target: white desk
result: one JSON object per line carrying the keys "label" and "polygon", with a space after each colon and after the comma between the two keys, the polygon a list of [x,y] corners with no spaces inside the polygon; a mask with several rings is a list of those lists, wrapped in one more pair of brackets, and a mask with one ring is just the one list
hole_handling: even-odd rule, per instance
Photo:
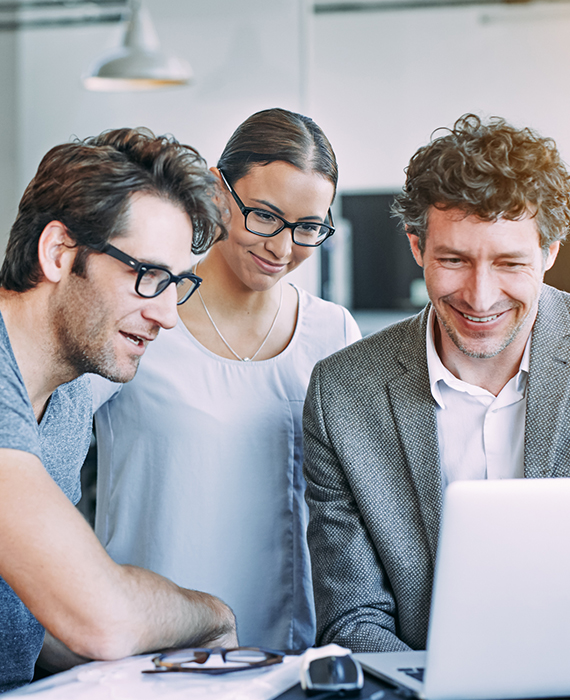
{"label": "white desk", "polygon": [[299,679],[300,656],[289,656],[284,658],[283,663],[261,669],[218,676],[209,676],[198,674],[172,673],[161,675],[142,675],[141,670],[154,668],[151,659],[155,653],[108,662],[92,662],[42,680],[3,695],[3,699],[27,696],[36,696],[42,700],[157,700],[203,700],[208,697],[217,700],[271,700],[297,683]]}

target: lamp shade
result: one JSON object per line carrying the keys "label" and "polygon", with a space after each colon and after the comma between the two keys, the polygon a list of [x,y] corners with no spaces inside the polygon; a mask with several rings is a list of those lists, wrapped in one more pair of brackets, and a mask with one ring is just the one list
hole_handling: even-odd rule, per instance
{"label": "lamp shade", "polygon": [[88,90],[103,91],[137,91],[154,89],[171,86],[188,84],[192,77],[192,70],[187,62],[165,54],[160,51],[159,40],[147,10],[142,7],[140,1],[131,2],[131,16],[125,31],[121,47],[105,55],[95,62],[83,78],[84,85]]}

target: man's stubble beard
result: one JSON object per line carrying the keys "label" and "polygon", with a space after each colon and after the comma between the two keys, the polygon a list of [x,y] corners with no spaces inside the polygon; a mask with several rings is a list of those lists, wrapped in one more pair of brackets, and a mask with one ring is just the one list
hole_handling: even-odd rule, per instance
{"label": "man's stubble beard", "polygon": [[[512,328],[510,333],[502,342],[498,347],[490,351],[482,352],[477,352],[470,350],[463,344],[462,340],[452,325],[447,323],[446,319],[441,317],[434,305],[434,309],[438,321],[444,329],[448,336],[454,344],[465,356],[476,359],[490,359],[495,357],[503,351],[513,342],[525,325],[530,315],[530,311]],[[482,328],[482,339],[485,331]]]}
{"label": "man's stubble beard", "polygon": [[69,279],[67,288],[54,305],[52,315],[57,346],[57,360],[67,366],[76,377],[86,373],[98,374],[111,381],[123,383],[131,380],[136,373],[141,356],[133,355],[128,371],[123,370],[118,366],[112,337],[109,333],[111,312],[97,304],[98,295],[94,287],[87,278],[72,274]]}

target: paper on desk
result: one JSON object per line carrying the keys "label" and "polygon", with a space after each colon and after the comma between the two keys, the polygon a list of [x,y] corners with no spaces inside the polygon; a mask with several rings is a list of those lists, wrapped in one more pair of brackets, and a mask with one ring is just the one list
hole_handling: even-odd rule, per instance
{"label": "paper on desk", "polygon": [[38,700],[169,700],[202,700],[206,697],[215,700],[271,700],[287,690],[299,681],[300,656],[286,656],[281,664],[270,666],[265,668],[218,676],[207,676],[199,674],[170,673],[162,675],[148,675],[140,673],[144,669],[154,668],[151,659],[155,654],[108,662],[92,662],[42,680],[20,689],[4,694],[3,698],[38,695]]}

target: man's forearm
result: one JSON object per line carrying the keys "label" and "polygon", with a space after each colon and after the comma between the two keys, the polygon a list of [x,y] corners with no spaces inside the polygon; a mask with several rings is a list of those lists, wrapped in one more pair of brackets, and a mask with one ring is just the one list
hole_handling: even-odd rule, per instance
{"label": "man's forearm", "polygon": [[114,597],[114,613],[107,615],[104,625],[100,625],[98,630],[86,630],[81,634],[76,630],[71,638],[62,637],[63,641],[77,654],[91,658],[105,660],[154,651],[160,649],[196,646],[237,646],[235,618],[229,607],[216,597],[202,592],[181,588],[169,580],[153,572],[137,567],[125,565],[117,567],[119,576]]}
{"label": "man's forearm", "polygon": [[236,622],[232,610],[217,597],[203,592],[181,588],[169,580],[147,570],[131,566],[122,566],[124,574],[131,578],[132,591],[139,600],[146,600],[147,604],[141,623],[144,629],[140,636],[138,648],[128,653],[136,653],[163,648],[190,646],[237,646]]}
{"label": "man's forearm", "polygon": [[[232,647],[238,644],[233,613],[221,600],[205,593],[177,587],[169,581],[137,567],[123,566],[125,576],[133,579],[133,594],[140,604],[145,597],[149,597],[149,592],[142,590],[150,583],[157,586],[147,609],[141,622],[143,629],[140,636],[126,641],[123,650],[117,645],[117,641],[123,638],[121,631],[110,630],[108,650],[91,648],[94,653],[89,654],[90,646],[89,635],[86,635],[83,651],[87,656],[80,655],[46,631],[44,644],[37,663],[41,668],[52,673],[62,671],[96,658],[110,658],[174,647],[200,647],[217,646]],[[150,573],[152,581],[144,582]],[[157,591],[164,586],[164,591]]]}

